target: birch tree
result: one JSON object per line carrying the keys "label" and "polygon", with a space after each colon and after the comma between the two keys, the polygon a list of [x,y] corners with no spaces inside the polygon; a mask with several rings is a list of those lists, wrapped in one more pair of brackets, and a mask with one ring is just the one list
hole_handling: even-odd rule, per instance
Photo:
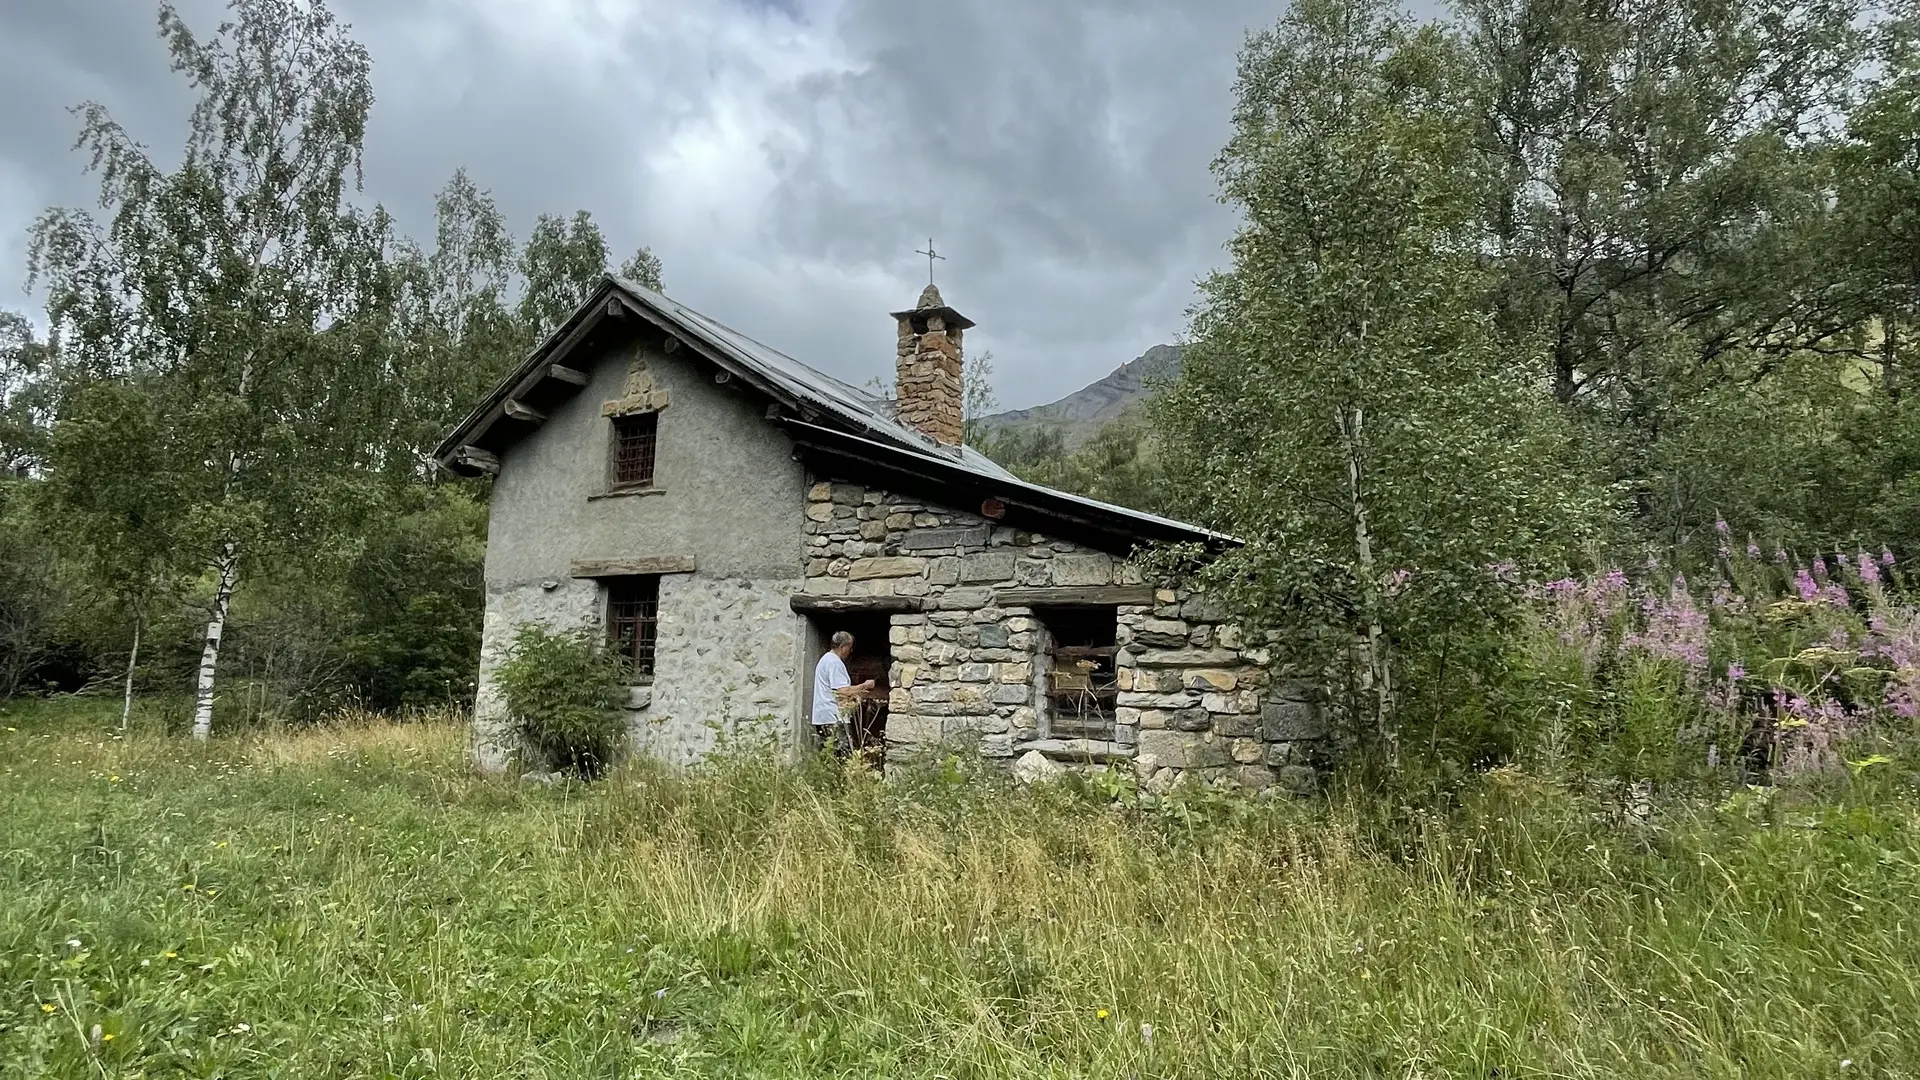
{"label": "birch tree", "polygon": [[198,553],[206,574],[209,613],[196,682],[192,734],[203,739],[211,729],[222,634],[246,561],[313,540],[312,517],[326,508],[305,478],[347,468],[373,444],[364,435],[364,407],[377,397],[378,365],[358,327],[367,293],[381,278],[368,259],[386,225],[380,215],[361,215],[345,201],[358,186],[366,119],[372,100],[369,57],[319,0],[230,0],[228,17],[209,38],[196,35],[170,1],[159,4],[158,26],[175,71],[198,93],[176,165],[155,157],[98,102],[80,104],[77,146],[100,181],[100,210],[53,208],[36,221],[30,251],[30,273],[46,287],[65,362],[84,380],[143,380],[189,472],[181,477],[179,537]]}
{"label": "birch tree", "polygon": [[1299,0],[1276,27],[1250,37],[1241,56],[1234,136],[1214,165],[1226,200],[1244,215],[1230,248],[1233,266],[1205,281],[1181,375],[1157,409],[1177,509],[1242,537],[1248,544],[1206,570],[1213,585],[1256,625],[1318,629],[1296,646],[1319,644],[1351,672],[1356,706],[1389,758],[1397,753],[1396,711],[1406,648],[1439,639],[1451,625],[1494,611],[1500,598],[1489,567],[1553,551],[1554,534],[1582,515],[1565,476],[1557,474],[1546,390],[1494,347],[1476,218],[1485,170],[1474,145],[1471,69],[1457,40],[1437,26],[1412,27],[1382,0]]}

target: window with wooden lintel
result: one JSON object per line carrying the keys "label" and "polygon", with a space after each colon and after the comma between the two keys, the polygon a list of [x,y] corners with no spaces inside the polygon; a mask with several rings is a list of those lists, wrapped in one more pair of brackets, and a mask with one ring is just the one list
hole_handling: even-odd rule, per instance
{"label": "window with wooden lintel", "polygon": [[1113,738],[1117,695],[1116,645],[1117,609],[1111,606],[1034,608],[1034,613],[1044,629],[1040,720],[1042,735],[1052,738],[1108,739]]}
{"label": "window with wooden lintel", "polygon": [[630,663],[634,674],[642,679],[651,679],[654,672],[659,610],[659,574],[605,579],[608,607],[607,622],[610,648]]}
{"label": "window with wooden lintel", "polygon": [[611,486],[616,489],[652,487],[654,480],[657,451],[658,413],[650,411],[612,417],[613,441],[611,459]]}

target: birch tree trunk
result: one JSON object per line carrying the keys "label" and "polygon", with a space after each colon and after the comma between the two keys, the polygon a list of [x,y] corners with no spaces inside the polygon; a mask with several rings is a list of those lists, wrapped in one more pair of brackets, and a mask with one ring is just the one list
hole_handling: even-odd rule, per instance
{"label": "birch tree trunk", "polygon": [[212,616],[208,625],[196,686],[195,708],[191,734],[194,738],[203,740],[209,737],[212,719],[214,682],[220,643],[232,593],[237,580],[237,562],[235,545],[229,541],[223,548],[218,562],[219,576]]}
{"label": "birch tree trunk", "polygon": [[119,730],[124,733],[129,727],[133,685],[143,625],[143,612],[137,611],[132,644],[126,671],[122,718]]}
{"label": "birch tree trunk", "polygon": [[1356,405],[1350,411],[1343,406],[1336,408],[1336,420],[1346,458],[1350,511],[1354,526],[1356,559],[1365,625],[1363,642],[1360,647],[1363,689],[1371,695],[1376,727],[1390,765],[1397,767],[1399,763],[1398,739],[1392,724],[1393,687],[1379,611],[1381,597],[1379,573],[1374,561],[1367,503],[1364,496],[1363,475],[1359,444],[1364,420],[1364,410]]}

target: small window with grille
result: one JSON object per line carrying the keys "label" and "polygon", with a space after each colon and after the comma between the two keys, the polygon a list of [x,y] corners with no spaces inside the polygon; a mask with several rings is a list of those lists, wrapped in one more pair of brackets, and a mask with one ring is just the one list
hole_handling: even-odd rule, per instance
{"label": "small window with grille", "polygon": [[607,579],[609,640],[611,648],[630,663],[636,676],[650,680],[654,672],[659,605],[659,577],[654,575]]}
{"label": "small window with grille", "polygon": [[653,486],[654,481],[658,423],[658,412],[644,412],[613,418],[612,486],[617,489]]}

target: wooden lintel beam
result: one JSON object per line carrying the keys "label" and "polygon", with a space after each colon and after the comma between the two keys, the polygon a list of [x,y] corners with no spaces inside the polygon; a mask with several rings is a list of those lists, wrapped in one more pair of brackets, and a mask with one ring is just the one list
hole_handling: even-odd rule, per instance
{"label": "wooden lintel beam", "polygon": [[691,573],[696,572],[696,558],[688,555],[657,555],[590,560],[574,560],[570,567],[570,576],[574,578],[592,578],[666,574]]}
{"label": "wooden lintel beam", "polygon": [[995,590],[995,603],[1000,606],[1101,606],[1150,605],[1154,603],[1154,589],[1150,586],[1090,586],[1074,587],[1001,588]]}
{"label": "wooden lintel beam", "polygon": [[871,614],[917,613],[925,609],[921,598],[894,596],[865,597],[824,596],[804,594],[796,594],[790,597],[790,606],[794,612],[804,614]]}
{"label": "wooden lintel beam", "polygon": [[543,412],[533,408],[514,398],[507,398],[503,404],[503,412],[509,418],[537,424],[546,421],[547,415]]}
{"label": "wooden lintel beam", "polygon": [[500,470],[500,461],[494,453],[475,446],[467,445],[458,448],[453,455],[455,462],[488,474],[497,475]]}

